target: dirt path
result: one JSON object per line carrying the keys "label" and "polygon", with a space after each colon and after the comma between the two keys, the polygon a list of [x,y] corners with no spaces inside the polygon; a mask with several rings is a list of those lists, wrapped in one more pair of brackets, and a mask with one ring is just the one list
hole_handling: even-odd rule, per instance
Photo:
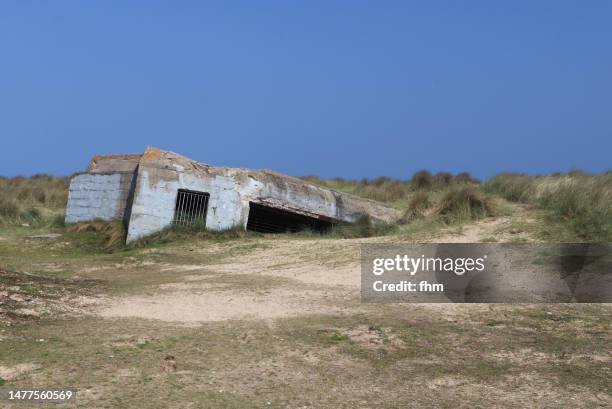
{"label": "dirt path", "polygon": [[[397,242],[397,236],[387,236],[364,239],[267,239],[265,248],[258,248],[221,263],[203,265],[199,264],[188,264],[168,267],[167,274],[190,272],[178,281],[160,286],[155,295],[136,295],[112,299],[96,312],[104,317],[134,317],[176,322],[193,323],[234,319],[271,319],[313,314],[334,314],[359,311],[365,308],[360,302],[360,247],[361,243],[384,242]],[[481,220],[463,227],[460,231],[446,231],[430,241],[450,243],[480,242],[496,236],[502,241],[507,237],[496,232],[511,221],[509,217],[498,217]],[[209,249],[194,250],[204,255],[211,253]],[[456,306],[447,306],[448,311],[461,310]]]}
{"label": "dirt path", "polygon": [[231,259],[224,263],[205,265],[178,265],[174,271],[180,270],[188,273],[176,282],[160,286],[155,295],[137,295],[112,299],[97,312],[104,317],[134,317],[183,322],[200,322],[233,319],[269,319],[311,314],[332,314],[339,313],[358,304],[360,279],[359,270],[359,240],[285,240],[274,240],[269,248],[255,250]]}

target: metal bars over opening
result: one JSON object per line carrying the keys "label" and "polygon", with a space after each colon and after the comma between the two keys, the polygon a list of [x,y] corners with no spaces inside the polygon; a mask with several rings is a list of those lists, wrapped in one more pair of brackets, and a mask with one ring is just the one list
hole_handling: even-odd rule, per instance
{"label": "metal bars over opening", "polygon": [[194,226],[196,225],[204,227],[205,225],[209,197],[208,193],[182,189],[178,189],[174,215],[173,224],[183,226]]}
{"label": "metal bars over opening", "polygon": [[315,218],[281,209],[275,208],[252,202],[249,202],[249,215],[247,225],[247,230],[257,231],[264,233],[278,233],[295,232],[306,229],[321,232],[327,231],[334,224],[328,221]]}

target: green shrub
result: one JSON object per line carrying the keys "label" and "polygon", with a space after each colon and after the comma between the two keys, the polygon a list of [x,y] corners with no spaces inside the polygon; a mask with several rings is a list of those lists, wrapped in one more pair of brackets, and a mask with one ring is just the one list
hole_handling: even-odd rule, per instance
{"label": "green shrub", "polygon": [[482,192],[472,187],[461,187],[459,188],[451,188],[441,199],[436,210],[436,214],[442,218],[446,223],[451,223],[457,221],[474,220],[490,216],[494,216],[496,213],[493,205],[490,199]]}
{"label": "green shrub", "polygon": [[403,215],[399,221],[401,225],[423,217],[424,215],[424,211],[430,207],[431,203],[429,197],[429,193],[423,191],[419,191],[414,194],[409,201],[408,206]]}
{"label": "green shrub", "polygon": [[453,175],[451,173],[447,172],[437,172],[432,178],[432,184],[438,188],[445,188],[452,184],[454,179]]}
{"label": "green shrub", "polygon": [[454,176],[453,181],[456,184],[476,184],[480,183],[478,179],[473,178],[468,172],[462,172]]}
{"label": "green shrub", "polygon": [[522,202],[527,203],[534,200],[536,191],[535,178],[536,177],[519,174],[511,174],[508,173],[495,176],[486,181],[483,186],[484,190],[488,192],[498,194],[507,200],[515,202]]}
{"label": "green shrub", "polygon": [[419,189],[427,189],[431,187],[433,179],[431,173],[425,170],[422,170],[417,172],[412,176],[411,181],[412,188],[416,190]]}
{"label": "green shrub", "polygon": [[17,222],[21,213],[21,209],[15,200],[10,197],[4,196],[0,196],[0,220],[6,223],[11,222]]}

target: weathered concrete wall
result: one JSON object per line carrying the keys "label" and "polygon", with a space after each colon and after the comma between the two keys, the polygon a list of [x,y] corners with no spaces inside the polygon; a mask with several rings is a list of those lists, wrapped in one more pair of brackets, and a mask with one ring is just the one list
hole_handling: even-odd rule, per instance
{"label": "weathered concrete wall", "polygon": [[178,189],[188,189],[206,192],[210,194],[206,224],[207,228],[214,230],[223,230],[238,226],[246,226],[250,201],[256,202],[310,216],[331,221],[354,221],[363,214],[368,214],[378,220],[389,222],[397,219],[399,215],[396,211],[376,202],[337,192],[307,183],[301,180],[269,171],[261,171],[235,168],[213,167],[194,161],[171,152],[163,151],[156,148],[147,148],[139,163],[135,190],[128,230],[127,241],[132,241],[163,229],[172,223]]}
{"label": "weathered concrete wall", "polygon": [[140,165],[128,229],[127,241],[129,242],[161,230],[172,223],[177,195],[179,189],[189,189],[210,193],[206,223],[207,228],[214,230],[223,230],[247,223],[242,202],[236,187],[235,181],[231,178],[218,175],[196,175],[175,170],[163,169]]}
{"label": "weathered concrete wall", "polygon": [[119,219],[123,218],[125,214],[127,201],[130,191],[134,174],[130,172],[125,173],[101,173],[93,174],[87,173],[75,175],[72,179],[70,184],[68,198],[65,220],[66,223],[73,223],[98,219],[108,220]]}
{"label": "weathered concrete wall", "polygon": [[88,165],[86,171],[89,173],[97,173],[134,172],[142,155],[140,154],[113,154],[109,155],[97,155],[93,156]]}
{"label": "weathered concrete wall", "polygon": [[399,218],[398,212],[377,202],[334,191],[308,183],[302,180],[270,171],[209,166],[174,153],[150,147],[141,155],[96,155],[89,163],[87,173],[76,175],[71,182],[66,218],[67,223],[102,219],[107,220],[124,218],[129,222],[127,242],[158,232],[172,223],[179,188],[210,193],[206,221],[207,229],[222,230],[238,226],[246,227],[250,201],[333,222],[343,221],[352,222],[365,213],[376,219],[389,222]]}
{"label": "weathered concrete wall", "polygon": [[255,187],[244,191],[251,201],[266,204],[319,218],[325,218],[337,221],[352,222],[366,213],[375,219],[386,222],[392,222],[399,217],[397,211],[374,201],[335,191],[308,183],[300,179],[265,170],[263,171],[248,171],[249,179],[253,180]]}

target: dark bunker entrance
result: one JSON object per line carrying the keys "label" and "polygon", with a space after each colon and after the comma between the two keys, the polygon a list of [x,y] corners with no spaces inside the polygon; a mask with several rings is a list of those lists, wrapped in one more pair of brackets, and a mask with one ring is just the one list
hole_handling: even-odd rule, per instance
{"label": "dark bunker entrance", "polygon": [[247,230],[255,231],[265,233],[279,233],[296,232],[308,229],[319,232],[326,232],[335,224],[331,221],[323,220],[305,215],[252,202],[249,202],[249,215],[247,225]]}

